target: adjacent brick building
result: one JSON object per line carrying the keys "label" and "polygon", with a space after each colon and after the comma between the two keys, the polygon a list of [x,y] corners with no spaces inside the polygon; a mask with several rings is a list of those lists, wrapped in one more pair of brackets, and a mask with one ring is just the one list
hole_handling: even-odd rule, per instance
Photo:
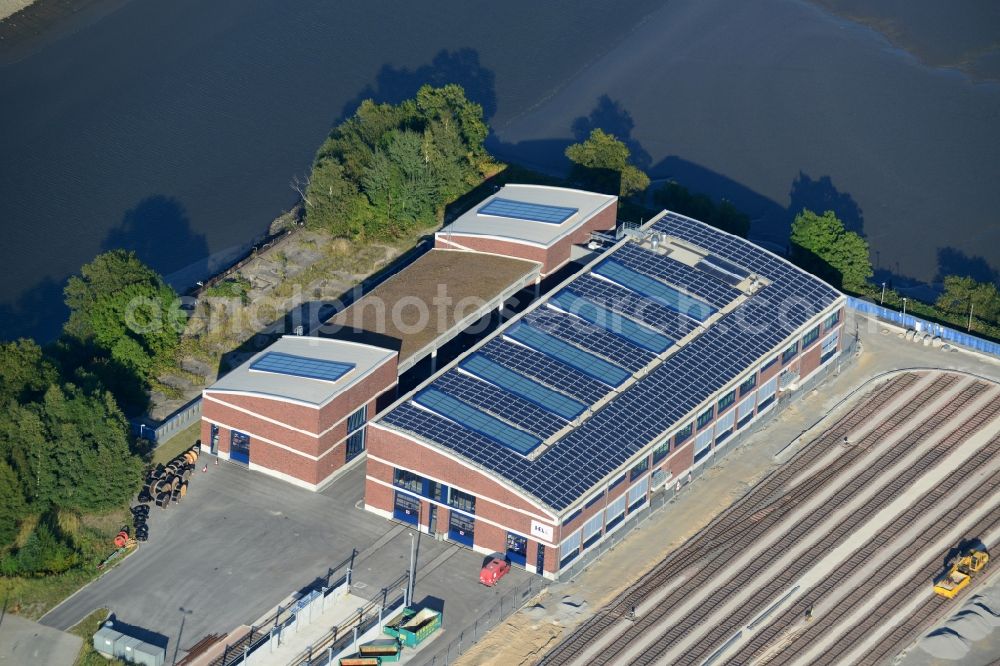
{"label": "adjacent brick building", "polygon": [[539,185],[508,184],[434,235],[437,248],[467,250],[530,260],[541,264],[541,279],[556,272],[574,258],[574,246],[586,245],[592,232],[607,232],[616,228],[617,197],[579,190]]}
{"label": "adjacent brick building", "polygon": [[202,449],[308,489],[319,489],[341,469],[365,450],[366,422],[395,395],[397,352],[365,344],[305,336],[285,336],[223,377],[203,392]]}

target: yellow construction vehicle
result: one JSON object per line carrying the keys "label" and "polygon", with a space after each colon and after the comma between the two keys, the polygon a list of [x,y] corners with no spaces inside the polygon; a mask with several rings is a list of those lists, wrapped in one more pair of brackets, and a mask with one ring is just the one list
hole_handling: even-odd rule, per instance
{"label": "yellow construction vehicle", "polygon": [[972,576],[980,572],[986,565],[989,560],[989,555],[984,549],[970,548],[952,558],[947,573],[935,582],[934,589],[936,593],[949,599],[953,598],[970,583]]}

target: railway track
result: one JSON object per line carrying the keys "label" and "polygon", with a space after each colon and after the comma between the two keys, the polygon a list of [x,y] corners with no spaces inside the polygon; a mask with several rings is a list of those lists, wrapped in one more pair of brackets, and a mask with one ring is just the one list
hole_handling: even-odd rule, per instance
{"label": "railway track", "polygon": [[[796,558],[776,576],[771,578],[753,596],[760,601],[745,603],[727,616],[725,622],[715,624],[708,634],[687,649],[677,660],[677,664],[694,664],[709,656],[716,647],[764,609],[814,563],[816,557],[833,549],[905,489],[907,485],[923,473],[924,469],[913,465],[891,480],[880,492],[860,510],[851,514],[823,534],[809,549],[809,557]],[[810,514],[781,536],[767,551],[774,553],[783,553],[792,549],[860,491],[886,472],[907,451],[927,435],[925,431],[918,440],[904,438],[882,453],[881,457],[841,488],[819,509]],[[677,621],[651,645],[647,653],[633,663],[655,663],[660,654],[681,641],[727,601],[732,593],[745,587],[760,576],[772,563],[772,558],[763,558],[742,569],[731,579],[714,591],[706,601]],[[960,405],[957,399],[936,412],[919,430],[934,431],[952,418]],[[650,627],[658,624],[673,611],[669,598],[665,604],[650,614]],[[897,425],[898,418],[890,418],[865,438],[879,440]],[[715,572],[705,569],[706,575],[686,583],[684,587],[707,585]],[[818,486],[806,482],[801,489],[811,495],[827,483]],[[962,394],[967,398],[976,393],[971,385]],[[623,635],[619,649],[628,649]],[[816,476],[829,477],[828,468]],[[904,407],[896,417],[910,410]]]}
{"label": "railway track", "polygon": [[773,502],[788,482],[811,465],[832,446],[842,442],[844,436],[856,429],[886,405],[917,384],[921,376],[914,373],[907,373],[896,377],[866,394],[859,402],[859,406],[839,419],[816,438],[814,442],[801,450],[784,465],[773,471],[738,501],[683,545],[668,556],[642,579],[627,590],[617,600],[586,622],[545,657],[541,663],[546,666],[572,663],[586,646],[597,640],[620,622],[647,597],[666,585],[715,548],[722,547],[760,525],[759,517]]}
{"label": "railway track", "polygon": [[[964,477],[950,474],[892,523],[888,525],[794,604],[764,627],[756,631],[754,637],[735,653],[726,657],[729,662],[741,664],[758,663],[789,664],[813,643],[820,635],[834,627],[841,619],[862,602],[878,592],[886,584],[882,576],[870,578],[853,590],[822,615],[803,627],[790,640],[780,641],[781,635],[802,622],[807,610],[817,605],[844,582],[867,564],[884,549],[885,544],[899,537],[907,527],[932,508],[964,481]],[[953,522],[992,494],[1000,482],[999,472],[964,497],[937,521],[942,524]],[[880,570],[891,571],[900,569],[933,544],[935,536],[925,533],[910,541],[880,565]],[[996,438],[969,461],[969,467],[985,463],[1000,452],[1000,438]],[[781,643],[781,648],[765,658],[761,658],[776,641]],[[839,643],[829,652],[840,655],[836,648],[850,647],[845,643]],[[936,571],[931,573],[920,581],[924,586]]]}
{"label": "railway track", "polygon": [[[658,627],[691,591],[706,587],[731,558],[763,537],[794,508],[825,487],[894,432],[903,428],[915,416],[957,383],[957,375],[940,375],[912,399],[887,415],[850,448],[788,490],[788,484],[866,422],[881,409],[916,385],[922,376],[910,373],[897,377],[866,395],[857,407],[837,421],[688,542],[665,559],[646,576],[582,626],[546,656],[542,664],[574,663],[596,640],[606,644],[597,655],[589,655],[588,663],[606,663],[619,659],[632,642]],[[792,527],[769,548],[774,552],[783,552],[808,535],[842,505],[895,464],[904,454],[938,431],[988,387],[984,383],[972,383],[904,438],[876,453],[872,464],[835,492],[830,500]],[[848,516],[818,540],[817,553],[832,549],[882,507],[893,500],[926,470],[1000,412],[999,404],[967,420],[945,439],[922,455],[918,461],[889,480],[864,509]],[[754,580],[769,565],[765,558],[744,568],[690,612],[668,626],[662,635],[634,663],[651,663],[702,623],[730,594]],[[744,604],[683,655],[677,663],[700,663],[741,626],[759,613],[810,564],[804,558],[788,567],[785,573],[765,584],[758,597],[766,601]],[[650,610],[622,629],[623,618],[634,608],[682,578],[684,588],[671,590]]]}

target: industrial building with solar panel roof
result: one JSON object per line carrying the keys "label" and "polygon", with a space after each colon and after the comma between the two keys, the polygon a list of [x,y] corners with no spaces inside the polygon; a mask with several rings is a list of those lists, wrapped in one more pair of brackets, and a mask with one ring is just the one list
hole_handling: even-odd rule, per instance
{"label": "industrial building with solar panel roof", "polygon": [[553,579],[642,509],[653,492],[710,463],[793,392],[812,385],[841,352],[845,297],[827,284],[752,243],[686,217],[667,212],[630,231],[573,276],[397,402],[368,425],[365,509],[485,553],[501,553],[515,565]]}

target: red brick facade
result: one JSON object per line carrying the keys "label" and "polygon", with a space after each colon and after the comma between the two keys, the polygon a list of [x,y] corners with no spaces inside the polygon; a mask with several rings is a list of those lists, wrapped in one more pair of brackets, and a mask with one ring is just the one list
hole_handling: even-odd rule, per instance
{"label": "red brick facade", "polygon": [[605,208],[587,220],[571,233],[559,239],[547,247],[543,247],[514,239],[447,232],[439,232],[435,237],[435,247],[441,249],[464,249],[535,261],[542,264],[541,276],[544,277],[557,271],[570,260],[572,245],[586,244],[589,240],[591,232],[613,230],[617,222],[617,199]]}
{"label": "red brick facade", "polygon": [[203,394],[201,439],[203,450],[210,451],[212,447],[211,425],[218,426],[217,452],[224,457],[229,457],[232,429],[250,436],[250,466],[313,489],[320,485],[345,464],[347,455],[348,417],[366,404],[368,420],[376,414],[377,404],[384,394],[395,391],[396,375],[396,361],[394,357],[322,406],[310,406],[278,398],[209,390]]}

